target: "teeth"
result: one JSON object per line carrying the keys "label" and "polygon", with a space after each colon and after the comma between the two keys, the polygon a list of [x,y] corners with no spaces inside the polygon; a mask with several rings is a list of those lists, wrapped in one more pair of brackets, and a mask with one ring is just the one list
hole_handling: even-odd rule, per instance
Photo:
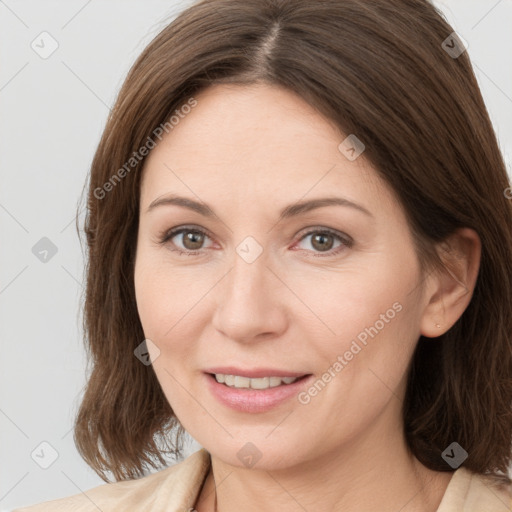
{"label": "teeth", "polygon": [[[269,386],[271,387],[275,387],[280,385],[281,383],[281,378],[277,377],[269,377]],[[290,382],[285,382],[288,383]]]}
{"label": "teeth", "polygon": [[270,382],[269,377],[263,377],[265,378],[260,378],[246,379],[249,381],[251,389],[260,389],[258,390],[266,389],[270,387]]}
{"label": "teeth", "polygon": [[241,388],[249,388],[250,386],[250,379],[245,377],[239,376],[235,376],[234,379],[234,387]]}
{"label": "teeth", "polygon": [[239,376],[220,374],[215,374],[216,382],[223,383],[229,387],[240,388],[250,388],[260,390],[279,386],[283,384],[290,384],[298,379],[294,377],[276,377],[250,378]]}

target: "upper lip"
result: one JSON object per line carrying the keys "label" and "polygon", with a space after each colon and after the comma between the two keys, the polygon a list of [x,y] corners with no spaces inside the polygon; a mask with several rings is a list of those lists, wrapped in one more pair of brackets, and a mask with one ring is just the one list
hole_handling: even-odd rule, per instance
{"label": "upper lip", "polygon": [[231,375],[240,376],[249,378],[276,377],[301,377],[309,374],[302,372],[293,372],[281,369],[271,368],[259,368],[245,369],[233,367],[216,367],[205,369],[205,373]]}

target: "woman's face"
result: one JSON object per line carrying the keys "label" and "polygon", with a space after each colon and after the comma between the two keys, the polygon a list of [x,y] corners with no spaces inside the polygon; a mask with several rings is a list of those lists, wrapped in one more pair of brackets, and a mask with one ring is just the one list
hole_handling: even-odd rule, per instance
{"label": "woman's face", "polygon": [[[379,446],[401,434],[401,408],[407,368],[421,329],[426,300],[419,265],[404,213],[391,191],[361,155],[355,158],[337,129],[301,99],[286,90],[264,85],[246,87],[217,85],[198,94],[196,104],[147,156],[142,184],[135,280],[137,306],[156,374],[167,399],[184,428],[213,455],[234,466],[257,464],[261,468],[285,468],[326,454],[350,454],[350,449]],[[217,382],[212,373],[240,376],[227,383],[250,388],[239,389]],[[181,203],[150,204],[170,196],[184,198]],[[304,377],[290,384],[273,377]],[[337,204],[316,202],[322,198],[337,199]],[[160,242],[171,229],[182,230]]]}

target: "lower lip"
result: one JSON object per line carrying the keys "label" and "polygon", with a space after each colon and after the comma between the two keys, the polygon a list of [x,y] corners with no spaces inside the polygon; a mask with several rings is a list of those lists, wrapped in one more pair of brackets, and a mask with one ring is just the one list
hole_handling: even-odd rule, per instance
{"label": "lower lip", "polygon": [[266,412],[288,400],[299,393],[301,389],[308,383],[313,376],[309,375],[301,378],[295,382],[261,390],[257,390],[250,388],[233,388],[217,382],[214,375],[209,374],[205,374],[209,388],[214,396],[223,404],[238,411],[252,413]]}

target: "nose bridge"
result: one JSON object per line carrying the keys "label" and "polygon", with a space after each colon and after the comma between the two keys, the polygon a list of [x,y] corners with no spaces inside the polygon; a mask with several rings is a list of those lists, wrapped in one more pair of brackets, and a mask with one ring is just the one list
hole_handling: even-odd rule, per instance
{"label": "nose bridge", "polygon": [[231,270],[225,278],[216,308],[214,319],[215,327],[229,337],[240,340],[253,338],[261,333],[276,332],[283,328],[284,317],[282,305],[278,304],[279,300],[279,281],[268,268],[270,261],[269,255],[255,239],[244,239],[236,248],[233,256]]}
{"label": "nose bridge", "polygon": [[267,268],[268,262],[268,256],[262,246],[259,252],[255,245],[244,241],[236,249],[236,253],[233,259],[233,267],[229,277],[230,285],[230,296],[245,300],[246,295],[256,297],[260,293],[261,289],[268,285],[268,277],[265,275],[271,271]]}
{"label": "nose bridge", "polygon": [[232,269],[228,277],[228,291],[225,300],[232,301],[231,307],[236,306],[243,310],[250,308],[254,313],[260,306],[262,296],[267,296],[267,298],[272,295],[271,291],[272,285],[269,279],[270,270],[267,267],[269,262],[268,254],[259,243],[248,240],[243,240],[235,249],[236,253],[233,258]]}

